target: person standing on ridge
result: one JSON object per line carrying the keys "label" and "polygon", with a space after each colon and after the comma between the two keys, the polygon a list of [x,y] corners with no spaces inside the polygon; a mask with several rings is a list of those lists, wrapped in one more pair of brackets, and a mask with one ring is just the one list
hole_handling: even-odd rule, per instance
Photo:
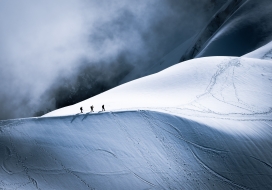
{"label": "person standing on ridge", "polygon": [[91,108],[91,112],[95,112],[93,110],[94,106],[93,105],[89,108]]}
{"label": "person standing on ridge", "polygon": [[80,109],[81,113],[83,113],[83,108],[81,106]]}
{"label": "person standing on ridge", "polygon": [[105,111],[104,105],[102,105],[102,111]]}

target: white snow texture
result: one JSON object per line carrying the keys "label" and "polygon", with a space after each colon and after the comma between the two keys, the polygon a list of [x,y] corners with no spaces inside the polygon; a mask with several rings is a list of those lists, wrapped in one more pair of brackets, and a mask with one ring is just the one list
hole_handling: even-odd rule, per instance
{"label": "white snow texture", "polygon": [[[0,136],[0,188],[5,189],[270,189],[272,185],[272,92],[272,61],[250,58],[226,57],[210,57],[196,59],[180,63],[158,73],[127,83],[80,103],[54,111],[40,118],[19,119],[6,121],[1,121]],[[106,112],[101,112],[99,107],[105,104]],[[84,114],[79,113],[79,107],[84,107]],[[94,105],[94,112],[90,112],[90,105]]]}
{"label": "white snow texture", "polygon": [[[135,190],[144,189],[193,189],[216,189],[248,189],[265,190],[272,189],[272,42],[241,57],[216,57],[194,58],[202,47],[210,54],[218,49],[231,52],[232,48],[238,46],[234,42],[229,49],[222,45],[237,38],[226,38],[222,35],[221,43],[212,40],[227,22],[232,15],[238,14],[248,1],[258,6],[259,1],[238,0],[228,0],[202,31],[174,49],[153,65],[149,65],[141,76],[150,75],[131,81],[138,73],[132,72],[122,80],[124,84],[79,103],[53,111],[41,117],[0,121],[0,190],[21,189],[29,190],[36,189],[41,190],[54,189],[58,190],[113,189]],[[179,64],[179,60],[185,60],[196,58]],[[94,112],[89,111],[93,104]],[[106,111],[101,111],[104,104]],[[84,113],[79,113],[82,106]],[[208,48],[209,43],[214,44]]]}

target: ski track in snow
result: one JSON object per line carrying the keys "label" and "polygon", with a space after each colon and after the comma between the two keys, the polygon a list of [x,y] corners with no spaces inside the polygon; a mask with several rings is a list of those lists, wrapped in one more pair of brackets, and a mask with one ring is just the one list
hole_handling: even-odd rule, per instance
{"label": "ski track in snow", "polygon": [[191,150],[192,153],[195,158],[199,163],[203,168],[204,166],[204,168],[215,176],[222,180],[224,182],[234,187],[241,189],[248,189],[246,190],[250,189],[237,184],[223,176],[218,173],[209,167],[202,161],[201,160],[195,153]]}
{"label": "ski track in snow", "polygon": [[271,60],[272,58],[272,49],[266,53],[265,54],[262,58],[263,59],[267,60]]}
{"label": "ski track in snow", "polygon": [[[110,114],[114,117],[112,117],[115,122],[119,125],[121,130],[126,134],[126,138],[128,138],[134,145],[142,155],[150,167],[150,169],[151,169],[153,173],[158,173],[156,168],[154,169],[155,166],[152,166],[149,162],[147,158],[143,153],[142,151],[144,150],[139,149],[138,144],[139,146],[139,142],[130,135],[126,129],[126,126],[119,121],[117,115],[113,114],[115,113],[110,112]],[[146,180],[128,168],[135,176],[136,177],[149,185],[153,186],[153,187],[157,186],[155,185],[147,180]]]}
{"label": "ski track in snow", "polygon": [[[141,114],[145,121],[146,121],[148,127],[149,125],[151,129],[156,135],[156,137],[159,137],[160,141],[165,150],[167,150],[171,152],[171,156],[167,155],[169,160],[172,155],[176,164],[175,167],[177,168],[178,172],[181,172],[181,168],[180,167],[182,164],[178,162],[179,155],[178,157],[177,152],[175,148],[169,143],[165,142],[168,139],[161,138],[162,137],[165,136],[158,130],[156,130],[155,125],[157,128],[157,125],[156,125],[152,122],[151,121],[144,113],[144,111],[140,111]],[[162,180],[168,184],[168,188],[171,189],[173,189],[173,187],[171,187],[171,183],[168,182],[168,180],[169,178],[162,176],[161,175]],[[176,178],[176,182],[177,181],[180,179]],[[169,166],[170,168],[172,167],[170,166]],[[164,140],[161,140],[162,139]]]}
{"label": "ski track in snow", "polygon": [[[189,141],[182,137],[181,132],[175,127],[173,125],[163,121],[157,118],[153,118],[152,116],[149,116],[145,113],[145,117],[146,117],[154,121],[153,123],[159,128],[160,128],[168,133],[185,142],[204,151],[211,152],[218,154],[224,152],[226,153],[228,151],[223,150],[219,150],[209,147],[205,147],[201,145],[199,145],[193,142]],[[179,135],[174,134],[164,128],[160,127],[159,125],[155,124],[155,120],[170,126],[171,127],[176,131]],[[147,112],[145,111],[140,111],[142,112]]]}
{"label": "ski track in snow", "polygon": [[[239,96],[239,94],[235,84],[235,68],[243,66],[240,62],[240,58],[236,58],[226,62],[224,62],[218,65],[218,69],[211,79],[209,84],[206,88],[205,92],[197,96],[195,100],[190,103],[186,105],[182,105],[175,108],[157,108],[158,110],[161,109],[166,111],[175,115],[181,115],[194,116],[208,118],[212,118],[229,120],[246,121],[272,121],[272,109],[271,107],[266,110],[261,111],[256,109],[256,105],[250,105],[245,102],[243,102]],[[234,107],[234,111],[236,107],[237,108],[248,112],[237,112],[221,113],[213,110],[201,104],[201,101],[211,97],[218,101],[223,103]],[[222,92],[225,88],[225,86],[232,86],[235,93],[235,97],[238,103],[232,102],[226,102]],[[217,82],[218,78],[224,74],[226,74],[225,81],[221,84]],[[231,80],[231,84],[227,84],[227,80]],[[265,116],[268,118],[260,118],[260,116]],[[216,87],[220,89],[219,91],[216,91]],[[193,106],[199,109],[192,109]],[[196,115],[190,113],[190,112],[197,113]],[[230,117],[221,117],[223,116],[232,116]],[[218,98],[218,94],[222,99]],[[246,118],[243,116],[249,116]]]}
{"label": "ski track in snow", "polygon": [[249,157],[254,159],[260,162],[271,169],[272,169],[272,165],[264,161],[260,160],[260,159],[253,156],[249,156]]}
{"label": "ski track in snow", "polygon": [[1,168],[2,166],[2,168],[6,173],[11,175],[12,173],[13,175],[12,171],[9,170],[5,165],[5,160],[6,162],[11,155],[11,150],[8,148],[10,147],[4,146],[5,148],[5,154],[4,152],[5,155],[3,160],[2,163]]}
{"label": "ski track in snow", "polygon": [[38,185],[37,181],[34,178],[33,179],[29,173],[29,168],[26,166],[25,161],[18,153],[16,150],[15,146],[11,138],[11,135],[9,131],[9,138],[12,152],[14,153],[16,157],[19,164],[20,164],[23,169],[23,171],[27,177],[30,183],[32,183],[36,189],[40,190],[40,187],[39,189]]}
{"label": "ski track in snow", "polygon": [[[151,116],[148,116],[148,112],[143,110],[141,110],[141,112],[146,119],[147,117],[147,119],[149,123],[152,119],[152,123],[157,127],[160,128],[170,134],[180,139],[186,143],[190,146],[191,145],[203,151],[208,152],[212,152],[217,154],[220,155],[220,153],[228,153],[227,151],[221,150],[217,150],[213,148],[207,148],[187,140],[181,137],[180,132],[177,128],[173,126],[173,125],[156,118],[156,119]],[[208,171],[213,175],[221,180],[222,180],[222,182],[226,183],[234,187],[241,189],[249,189],[235,183],[223,176],[216,172],[205,164],[204,162],[200,160],[200,159],[194,152],[190,147],[190,150],[194,157],[200,164],[200,165]],[[176,135],[166,130],[155,123],[157,121],[166,124],[173,128],[179,135]],[[171,152],[173,153],[174,152],[175,154],[175,151]],[[171,149],[167,147],[167,149]],[[176,160],[178,159],[176,156]]]}
{"label": "ski track in snow", "polygon": [[[30,173],[32,172],[32,169],[27,166],[24,162],[27,158],[26,157],[23,159],[16,150],[16,147],[15,147],[13,142],[12,141],[10,132],[10,128],[9,129],[8,134],[9,132],[9,137],[11,148],[11,150],[16,157],[18,161],[22,167],[24,172],[30,181],[25,184],[26,185],[32,183],[35,187],[35,188],[41,190],[39,189],[37,181],[33,178],[31,177]],[[54,160],[55,162],[56,163],[62,167],[62,170],[60,171],[63,171],[68,174],[70,174],[80,181],[86,186],[89,188],[87,189],[91,189],[93,190],[94,188],[90,186],[87,182],[82,179],[73,171],[68,168],[60,161],[54,157],[54,156],[41,146],[39,145],[38,141],[34,139],[34,142],[37,147],[44,153]],[[3,126],[6,128],[10,127],[14,127],[23,124],[23,122],[19,121],[21,122],[8,123],[10,124]],[[21,133],[22,136],[28,136],[30,140],[32,138],[27,134],[20,131],[16,129],[12,129],[14,130],[20,133]],[[33,169],[33,170],[40,171],[46,171],[44,170],[40,170],[36,168],[37,169]],[[46,183],[49,184],[51,184],[50,183],[45,180]],[[11,171],[9,171],[10,174],[14,173]],[[8,171],[9,170],[5,168],[5,170],[6,170]],[[22,188],[21,186],[17,188]]]}
{"label": "ski track in snow", "polygon": [[[173,146],[175,144],[170,143],[168,139],[165,135],[168,134],[180,140],[189,148],[189,150],[197,162],[202,167],[212,175],[224,183],[230,188],[239,189],[249,189],[248,187],[238,184],[230,179],[219,173],[209,166],[196,154],[194,149],[211,154],[220,155],[229,153],[228,151],[217,149],[210,147],[203,146],[192,141],[185,139],[178,127],[166,121],[154,116],[152,112],[143,110],[139,110],[131,113],[139,114],[139,117],[142,117],[147,126],[156,137],[166,152],[168,159],[173,161],[168,167],[175,169],[176,172],[182,174],[187,173],[182,166],[188,164],[179,158],[182,158],[181,152],[178,151],[177,147]],[[159,178],[155,179],[156,183],[152,182],[144,177],[123,163],[123,167],[127,169],[118,174],[117,172],[109,173],[96,173],[88,172],[85,174],[105,176],[103,175],[123,175],[127,173],[133,174],[137,179],[150,186],[151,189],[175,189],[175,187],[179,186],[179,182],[182,175],[173,176],[160,170],[157,165],[154,165],[151,160],[152,156],[147,148],[148,147],[141,146],[141,142],[130,132],[129,126],[120,118],[118,113],[108,112],[107,114],[119,127],[124,134],[127,141],[132,143],[133,145],[141,154],[152,173]],[[20,127],[15,127],[10,124],[8,129],[6,125],[4,131],[9,134],[10,144],[10,148],[6,147],[6,157],[13,154],[16,158],[18,163],[23,170],[24,175],[29,179],[23,183],[17,184],[15,183],[11,185],[23,189],[31,184],[34,189],[41,189],[39,186],[40,181],[31,176],[34,174],[41,174],[39,175],[54,173],[66,173],[82,183],[89,189],[96,189],[90,186],[87,182],[80,177],[78,171],[71,170],[49,152],[35,139],[33,140],[35,144],[42,152],[53,160],[56,164],[62,168],[61,170],[47,170],[42,168],[32,167],[26,164],[27,158],[21,156],[11,138],[12,136],[11,132],[15,131],[28,139],[32,138],[27,133],[20,131]],[[100,151],[112,156],[115,159],[123,162],[115,152],[105,149],[99,148],[94,151]],[[248,156],[271,169],[272,167],[270,164],[260,159],[253,156]],[[43,176],[42,178],[45,184],[51,184]],[[2,181],[0,184],[3,188],[6,182]],[[166,126],[174,132],[167,130],[167,128],[161,126]],[[84,120],[79,119],[80,122],[89,122]],[[81,118],[87,117],[82,115]],[[186,175],[190,175],[189,171]],[[178,143],[183,146],[182,144]]]}
{"label": "ski track in snow", "polygon": [[[251,150],[243,150],[247,141],[258,148],[262,142],[264,147],[269,147],[271,140],[262,139],[260,143],[256,137],[243,136],[240,143],[235,136],[228,136],[217,128],[212,131],[218,135],[225,134],[224,139],[217,139],[218,145],[212,140],[206,142],[202,137],[210,137],[204,130],[210,130],[208,125],[194,123],[196,118],[205,121],[210,118],[220,122],[227,122],[223,126],[230,121],[247,121],[270,129],[272,125],[272,105],[258,105],[245,98],[239,87],[247,82],[241,75],[241,70],[246,73],[251,71],[252,67],[243,63],[240,58],[229,58],[217,65],[217,69],[211,77],[204,91],[198,94],[193,100],[188,103],[174,107],[163,107],[141,108],[137,111],[131,111],[88,113],[56,118],[22,119],[6,121],[0,121],[0,137],[7,138],[9,143],[0,141],[0,150],[4,154],[1,158],[2,176],[23,175],[22,182],[11,182],[0,179],[0,188],[27,189],[42,189],[42,184],[51,187],[47,175],[58,175],[69,176],[87,189],[93,189],[97,187],[87,180],[99,176],[110,181],[112,176],[128,176],[137,184],[144,184],[143,187],[150,189],[176,189],[184,184],[194,184],[194,188],[199,188],[198,184],[204,185],[207,177],[210,183],[215,183],[219,188],[238,189],[249,189],[260,186],[254,186],[245,179],[252,179],[250,175],[256,176],[261,175],[268,177],[272,175],[272,168],[271,159],[263,156],[272,155],[264,150],[257,150],[264,154],[260,155]],[[106,155],[100,158],[117,164],[116,169],[108,170],[95,170],[91,171],[80,168],[68,167],[64,159],[48,149],[53,144],[43,142],[30,134],[22,127],[32,122],[41,123],[46,120],[58,120],[63,122],[66,130],[63,134],[71,134],[87,129],[94,119],[99,117],[104,118],[124,135],[122,141],[129,144],[136,153],[129,154],[122,150],[93,145],[86,145],[80,139],[75,146],[76,152],[81,155],[75,155],[78,160],[101,154]],[[30,140],[43,156],[53,161],[51,168],[45,168],[34,165],[28,163],[30,157],[22,156],[19,145],[15,140],[17,135]],[[125,120],[122,114],[133,115],[133,122],[139,121],[149,135],[148,139],[152,139],[152,143],[156,144],[163,163],[157,164],[154,160],[155,149],[150,148],[151,144],[145,144],[141,136],[137,136],[131,128],[132,124]],[[228,164],[244,161],[248,162],[239,164],[249,164],[249,170],[257,166],[265,170],[250,173],[246,170],[242,173],[248,178],[238,181],[235,177],[241,168],[228,168]],[[140,157],[135,159],[140,159],[148,175],[141,170],[127,162],[124,158],[126,154]],[[239,143],[236,148],[231,145],[225,145],[223,141],[227,139],[231,142],[232,137]],[[59,146],[74,152],[71,144],[62,142]],[[171,116],[159,115],[167,113],[178,120],[178,124],[167,120]],[[102,140],[106,132],[102,130],[99,134]],[[234,162],[232,155],[240,155]],[[208,189],[212,186],[209,184],[202,189]],[[191,177],[190,181],[186,183],[184,179]],[[212,165],[207,158],[217,163]],[[83,147],[84,153],[79,151],[79,147]],[[12,169],[10,162],[17,166]],[[216,104],[220,105],[223,109],[217,108]],[[53,130],[52,126],[48,125],[49,130]],[[85,180],[84,176],[92,176]],[[110,131],[114,129],[104,128]],[[270,50],[267,55],[272,54]],[[221,161],[223,166],[219,166]],[[221,168],[226,169],[221,172]],[[247,183],[243,185],[243,180]],[[268,186],[272,181],[268,181]],[[181,123],[184,128],[180,127]],[[199,181],[195,180],[199,177]],[[154,112],[149,110],[159,111]]]}
{"label": "ski track in snow", "polygon": [[71,174],[73,176],[78,180],[83,183],[87,188],[88,186],[88,189],[92,189],[92,190],[96,188],[91,187],[91,185],[89,184],[78,175],[72,170],[65,166],[62,162],[57,159],[50,153],[45,149],[40,146],[39,145],[37,141],[35,139],[35,144],[45,153],[54,160],[57,164],[61,166],[62,170],[66,172],[64,173]]}

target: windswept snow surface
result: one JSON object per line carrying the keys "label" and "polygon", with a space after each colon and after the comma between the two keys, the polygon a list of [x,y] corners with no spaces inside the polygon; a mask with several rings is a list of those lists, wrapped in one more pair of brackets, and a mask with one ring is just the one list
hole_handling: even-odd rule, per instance
{"label": "windswept snow surface", "polygon": [[[272,145],[272,135],[271,120],[247,120],[241,121],[233,119],[225,120],[215,120],[210,126],[191,120],[153,111],[128,111],[77,115],[64,117],[29,119],[10,121],[2,124],[1,131],[1,154],[0,187],[4,189],[132,189],[269,189],[272,185],[272,154],[270,150]],[[222,126],[230,128],[241,128],[234,134],[223,131],[217,126]]]}
{"label": "windswept snow surface", "polygon": [[[57,110],[48,114],[42,118],[19,119],[0,122],[0,188],[5,189],[268,189],[272,187],[272,61],[247,58],[223,57],[211,57],[196,59],[178,64],[158,73],[125,84],[75,105]],[[107,112],[98,112],[104,103]],[[94,113],[89,113],[90,105],[94,105]],[[84,109],[84,114],[77,113],[82,105]]]}

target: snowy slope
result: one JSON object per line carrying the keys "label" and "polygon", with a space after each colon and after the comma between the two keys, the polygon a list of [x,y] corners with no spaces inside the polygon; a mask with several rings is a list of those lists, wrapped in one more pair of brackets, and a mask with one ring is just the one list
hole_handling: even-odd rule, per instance
{"label": "snowy slope", "polygon": [[142,69],[136,67],[119,83],[122,84],[128,82],[137,78],[138,78],[152,74],[156,73],[165,69],[180,62],[180,60],[181,56],[185,53],[188,48],[194,41],[196,37],[197,36],[193,36],[181,44],[170,52],[164,56],[158,61],[152,64],[146,66],[146,68]]}
{"label": "snowy slope", "polygon": [[[41,118],[18,119],[0,122],[0,188],[5,189],[269,189],[272,185],[272,124],[272,62],[260,59],[229,57],[210,57],[191,60],[173,66],[161,72],[127,83],[80,103],[54,111]],[[102,103],[108,111],[104,113],[100,112]],[[94,105],[95,113],[89,113],[90,105]],[[82,105],[84,109],[84,114],[79,114],[79,109]]]}
{"label": "snowy slope", "polygon": [[198,115],[207,113],[234,114],[234,115],[260,113],[269,111],[272,106],[272,98],[269,90],[272,86],[272,65],[270,61],[256,59],[227,57],[211,57],[207,58],[202,58],[180,63],[156,74],[141,78],[128,83],[124,84],[106,92],[74,105],[57,110],[47,114],[44,116],[51,116],[72,115],[78,113],[81,105],[86,113],[90,111],[90,106],[94,105],[96,111],[101,110],[101,105],[104,104],[106,109],[111,111],[118,110],[131,110],[144,109],[165,111],[183,116],[196,111]]}
{"label": "snowy slope", "polygon": [[261,47],[256,50],[245,55],[243,57],[251,58],[255,58],[268,60],[272,60],[272,40],[271,42]]}
{"label": "snowy slope", "polygon": [[[272,14],[271,10],[272,6],[271,0],[228,0],[222,2],[221,7],[217,11],[210,19],[203,28],[196,33],[192,33],[191,37],[185,41],[180,42],[181,44],[166,55],[163,56],[159,61],[155,61],[151,64],[145,63],[145,67],[136,67],[118,84],[122,84],[129,81],[161,71],[173,65],[183,61],[201,57],[214,56],[242,56],[259,48],[272,40],[272,24],[271,20]],[[271,57],[271,51],[267,58]]]}
{"label": "snowy slope", "polygon": [[[190,120],[152,111],[133,111],[129,112],[114,112],[110,113],[77,115],[64,117],[30,119],[11,121],[1,125],[0,142],[1,152],[0,187],[4,189],[133,189],[269,189],[272,185],[272,154],[270,150],[272,145],[272,135],[271,120],[246,120],[242,121],[236,120],[214,120],[210,126]],[[220,130],[221,126],[230,128],[240,128],[234,133]]]}

